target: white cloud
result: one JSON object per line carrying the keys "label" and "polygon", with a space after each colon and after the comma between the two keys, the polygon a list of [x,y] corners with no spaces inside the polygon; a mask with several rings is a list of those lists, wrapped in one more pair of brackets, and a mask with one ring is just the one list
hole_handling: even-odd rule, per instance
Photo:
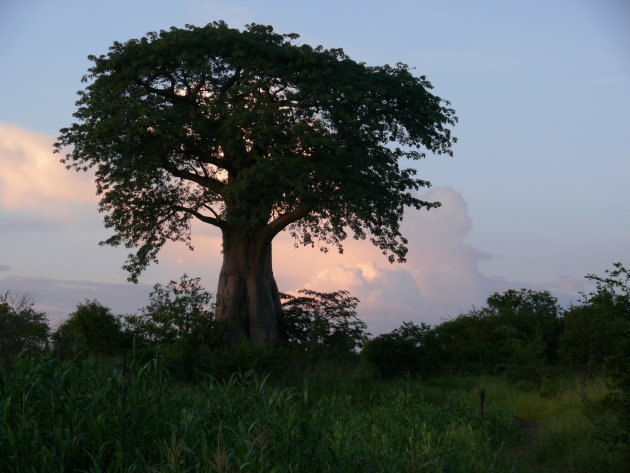
{"label": "white cloud", "polygon": [[0,123],[0,160],[2,171],[0,175],[0,206],[10,210],[39,208],[44,204],[53,209],[56,205],[46,205],[61,202],[96,202],[94,181],[92,174],[69,171],[59,162],[59,155],[54,155],[52,146],[55,140],[52,136],[38,133],[7,123]]}

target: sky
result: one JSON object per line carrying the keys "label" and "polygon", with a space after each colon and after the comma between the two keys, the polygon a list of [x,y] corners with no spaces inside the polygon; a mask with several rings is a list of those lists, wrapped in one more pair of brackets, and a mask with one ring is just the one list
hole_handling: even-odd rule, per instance
{"label": "sky", "polygon": [[579,291],[589,290],[583,276],[601,273],[618,261],[630,266],[630,27],[630,2],[623,0],[534,0],[526,2],[451,0],[328,1],[158,0],[0,0],[0,292],[28,293],[55,325],[73,311],[80,301],[96,299],[117,313],[132,313],[147,303],[150,287],[190,274],[214,293],[221,263],[220,234],[201,224],[193,226],[194,253],[173,243],[162,250],[158,263],[145,271],[138,285],[129,284],[122,269],[128,250],[97,245],[111,234],[104,228],[91,175],[66,171],[51,150],[60,128],[70,125],[82,77],[90,66],[89,54],[104,54],[112,43],[140,37],[150,31],[223,20],[240,30],[248,23],[271,24],[278,33],[299,33],[299,43],[343,48],[352,59],[372,65],[407,63],[433,83],[434,93],[450,101],[460,121],[452,131],[458,139],[454,157],[432,156],[416,164],[420,177],[434,184],[424,197],[440,201],[444,206],[429,212],[407,212],[402,229],[409,242],[408,262],[391,265],[370,243],[349,241],[343,255],[296,248],[285,234],[274,242],[274,272],[281,291],[346,289],[361,300],[358,311],[373,334],[391,330],[405,321],[436,323],[481,305],[492,292],[522,288],[551,291],[564,306],[578,300]]}

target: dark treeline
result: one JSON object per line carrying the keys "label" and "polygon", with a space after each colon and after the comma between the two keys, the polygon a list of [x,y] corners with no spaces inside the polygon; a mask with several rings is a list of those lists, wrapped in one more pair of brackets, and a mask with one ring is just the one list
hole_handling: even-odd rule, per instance
{"label": "dark treeline", "polygon": [[606,378],[610,385],[609,395],[588,406],[601,424],[602,435],[612,444],[628,443],[630,418],[630,271],[618,263],[603,276],[587,275],[596,287],[592,292],[583,294],[578,304],[563,309],[549,292],[521,289],[492,294],[486,304],[435,326],[406,322],[391,332],[372,337],[355,311],[359,301],[346,291],[323,293],[304,289],[297,296],[282,294],[284,344],[274,348],[257,346],[245,342],[227,347],[224,343],[223,325],[215,322],[211,295],[201,287],[199,279],[183,276],[180,280],[153,287],[148,305],[133,315],[116,315],[97,301],[85,301],[59,326],[51,331],[44,313],[37,312],[28,297],[8,293],[0,298],[0,360],[6,367],[22,352],[46,352],[54,358],[81,360],[87,357],[97,357],[109,364],[124,366],[156,360],[174,376],[190,381],[208,373],[219,378],[253,368],[282,376],[290,372],[301,372],[324,360],[351,364],[376,378],[387,379],[402,376],[428,377],[446,374],[498,374],[526,389],[538,389],[549,396],[554,394],[554,380],[569,375],[591,378],[597,376]]}

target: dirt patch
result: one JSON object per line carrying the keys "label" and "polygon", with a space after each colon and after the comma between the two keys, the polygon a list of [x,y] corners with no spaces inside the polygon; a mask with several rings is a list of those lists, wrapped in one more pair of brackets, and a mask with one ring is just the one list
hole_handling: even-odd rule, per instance
{"label": "dirt patch", "polygon": [[[514,420],[521,435],[521,439],[518,444],[507,448],[505,451],[507,455],[511,457],[521,464],[525,464],[534,466],[535,462],[532,457],[532,451],[538,438],[541,426],[539,422],[522,418],[518,416],[514,416]],[[543,470],[542,465],[536,465],[541,467],[541,471],[549,471],[545,469]]]}
{"label": "dirt patch", "polygon": [[535,437],[540,429],[540,423],[536,421],[525,419],[518,416],[514,416],[514,419],[518,427],[520,432],[530,437]]}

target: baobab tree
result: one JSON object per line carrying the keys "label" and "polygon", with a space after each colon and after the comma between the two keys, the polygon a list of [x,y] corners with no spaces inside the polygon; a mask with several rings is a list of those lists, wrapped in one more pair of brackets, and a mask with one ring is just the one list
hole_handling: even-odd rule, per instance
{"label": "baobab tree", "polygon": [[391,261],[405,259],[406,241],[399,230],[404,208],[433,209],[440,203],[420,200],[414,192],[430,184],[401,162],[423,158],[425,149],[437,154],[452,154],[453,137],[449,128],[457,119],[448,102],[430,93],[431,85],[424,76],[415,77],[406,64],[371,66],[351,60],[342,50],[296,44],[298,34],[276,34],[271,26],[249,25],[242,32],[218,21],[203,27],[172,28],[122,43],[116,41],[105,55],[89,56],[93,63],[83,81],[89,84],[79,94],[74,124],[61,130],[55,150],[68,149],[62,162],[78,171],[94,167],[105,226],[116,232],[102,244],[135,248],[124,266],[134,282],[167,241],[181,241],[191,246],[190,227],[192,218],[221,229],[224,255],[216,297],[216,319],[227,323],[230,341],[245,337],[262,344],[275,344],[281,333],[281,304],[272,269],[272,239],[283,230],[290,232],[298,244],[340,249],[349,232],[357,239],[369,238]]}

